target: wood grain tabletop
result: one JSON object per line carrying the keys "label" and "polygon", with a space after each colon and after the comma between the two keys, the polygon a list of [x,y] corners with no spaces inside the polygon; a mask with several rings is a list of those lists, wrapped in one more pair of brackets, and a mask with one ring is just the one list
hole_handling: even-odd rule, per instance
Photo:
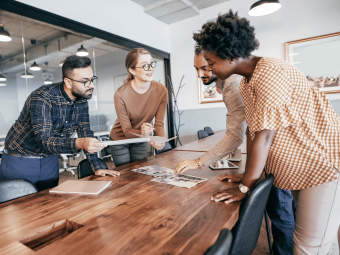
{"label": "wood grain tabletop", "polygon": [[[198,140],[192,142],[179,147],[175,148],[175,150],[182,151],[189,151],[206,152],[210,150],[222,139],[225,134],[225,131],[220,131],[208,137]],[[243,154],[247,154],[246,147],[246,136],[244,136],[244,140],[242,144],[241,144],[239,148]]]}
{"label": "wood grain tabletop", "polygon": [[193,159],[199,156],[201,152],[179,151],[174,150],[116,168],[122,174],[117,177],[101,177],[91,176],[83,180],[109,180],[113,182],[99,195],[56,194],[50,194],[47,190],[8,202],[0,205],[0,254],[140,254],[203,254],[216,240],[221,229],[226,228],[232,229],[238,218],[240,202],[227,205],[210,201],[210,196],[221,190],[239,185],[226,182],[217,181],[217,177],[225,173],[243,173],[246,159],[244,154],[242,162],[237,163],[240,169],[228,170],[211,170],[207,167],[197,170],[186,171],[185,174],[207,178],[208,180],[189,189],[174,186],[150,181],[153,177],[130,171],[141,166],[156,165],[174,169],[178,162],[184,158]]}

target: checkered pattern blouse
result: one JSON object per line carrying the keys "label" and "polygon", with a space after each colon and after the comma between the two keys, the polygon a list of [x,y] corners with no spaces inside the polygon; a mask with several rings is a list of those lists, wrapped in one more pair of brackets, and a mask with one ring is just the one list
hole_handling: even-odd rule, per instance
{"label": "checkered pattern blouse", "polygon": [[274,184],[277,188],[292,190],[300,190],[319,185],[336,179],[335,168],[340,169],[340,119],[333,109],[329,101],[324,94],[308,82],[304,75],[292,65],[284,61],[272,58],[262,58],[257,64],[252,77],[249,83],[243,78],[240,85],[240,91],[245,107],[245,115],[252,141],[255,136],[255,132],[263,130],[277,130],[271,146],[265,168],[267,173],[271,173],[275,176]]}
{"label": "checkered pattern blouse", "polygon": [[[73,102],[64,91],[63,82],[50,85],[45,85],[32,92],[27,99],[18,119],[8,132],[5,143],[5,148],[19,153],[24,155],[41,156],[50,156],[60,153],[75,154],[79,152],[76,148],[76,138],[70,138],[76,132],[79,137],[93,137],[93,133],[90,129],[88,107],[88,103],[86,99],[77,99]],[[90,154],[85,151],[87,157],[93,170],[106,169],[106,165],[100,162],[96,154]]]}

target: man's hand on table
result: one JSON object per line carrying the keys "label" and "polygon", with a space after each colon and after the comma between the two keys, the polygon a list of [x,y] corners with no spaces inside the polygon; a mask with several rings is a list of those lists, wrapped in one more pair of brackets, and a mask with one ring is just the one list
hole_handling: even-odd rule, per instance
{"label": "man's hand on table", "polygon": [[[181,174],[188,170],[197,170],[199,167],[196,161],[197,160],[182,159],[178,164],[175,169],[175,173],[177,174]],[[202,161],[199,159],[197,159],[199,162],[202,167],[204,165]]]}
{"label": "man's hand on table", "polygon": [[76,141],[76,148],[79,150],[83,149],[87,151],[87,152],[91,154],[96,153],[108,146],[106,144],[101,142],[95,138],[91,137],[86,137],[84,138],[77,138]]}
{"label": "man's hand on table", "polygon": [[242,178],[243,178],[243,174],[237,174],[233,175],[229,174],[224,174],[217,179],[221,181],[226,181],[234,183],[241,182]]}
{"label": "man's hand on table", "polygon": [[108,175],[115,177],[115,176],[119,176],[120,174],[120,172],[112,170],[102,169],[97,170],[95,171],[95,175],[99,176],[103,176]]}
{"label": "man's hand on table", "polygon": [[228,189],[217,193],[211,197],[211,200],[215,202],[223,202],[227,204],[233,202],[240,201],[246,198],[247,195],[241,192],[238,186],[233,188],[230,188]]}

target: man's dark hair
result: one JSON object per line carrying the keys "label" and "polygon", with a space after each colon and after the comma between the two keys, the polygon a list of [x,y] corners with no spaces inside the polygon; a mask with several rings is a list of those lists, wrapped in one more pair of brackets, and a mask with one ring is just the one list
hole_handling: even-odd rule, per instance
{"label": "man's dark hair", "polygon": [[90,58],[86,57],[80,57],[76,55],[72,55],[68,57],[67,57],[62,66],[62,78],[64,81],[64,78],[68,78],[73,69],[80,68],[85,68],[91,65],[91,62]]}
{"label": "man's dark hair", "polygon": [[194,33],[193,38],[200,47],[204,50],[212,51],[216,55],[223,59],[249,58],[252,52],[259,47],[259,41],[255,38],[254,27],[250,25],[249,21],[244,18],[240,18],[237,13],[233,13],[232,9],[228,13],[218,16],[216,22],[209,22],[203,25],[201,30],[197,33]]}
{"label": "man's dark hair", "polygon": [[201,46],[197,44],[195,46],[195,55],[197,56],[202,55],[203,50]]}

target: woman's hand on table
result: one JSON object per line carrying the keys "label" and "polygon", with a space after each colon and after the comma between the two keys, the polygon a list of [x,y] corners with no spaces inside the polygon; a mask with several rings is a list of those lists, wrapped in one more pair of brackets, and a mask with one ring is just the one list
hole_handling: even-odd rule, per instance
{"label": "woman's hand on table", "polygon": [[164,148],[165,144],[166,143],[157,143],[149,142],[151,146],[153,146],[156,150],[160,150]]}
{"label": "woman's hand on table", "polygon": [[115,177],[115,176],[119,176],[120,174],[120,172],[112,170],[102,169],[97,170],[95,171],[95,175],[99,176],[103,176],[108,175]]}
{"label": "woman's hand on table", "polygon": [[218,177],[218,180],[222,181],[226,181],[234,183],[238,183],[241,182],[242,178],[243,178],[243,174],[237,174],[233,175],[229,174],[223,174],[222,176]]}
{"label": "woman's hand on table", "polygon": [[[182,159],[177,165],[175,169],[175,173],[177,174],[181,174],[188,170],[195,170],[199,168],[198,164],[197,164],[196,160]],[[202,167],[203,165],[203,164],[200,159],[198,159],[201,165]]]}
{"label": "woman's hand on table", "polygon": [[247,195],[241,192],[238,186],[233,188],[230,188],[228,189],[217,193],[211,197],[211,200],[215,202],[223,202],[227,204],[233,202],[240,201],[245,199]]}
{"label": "woman's hand on table", "polygon": [[149,134],[153,132],[154,129],[150,123],[143,123],[141,127],[141,134],[145,136],[149,136]]}

